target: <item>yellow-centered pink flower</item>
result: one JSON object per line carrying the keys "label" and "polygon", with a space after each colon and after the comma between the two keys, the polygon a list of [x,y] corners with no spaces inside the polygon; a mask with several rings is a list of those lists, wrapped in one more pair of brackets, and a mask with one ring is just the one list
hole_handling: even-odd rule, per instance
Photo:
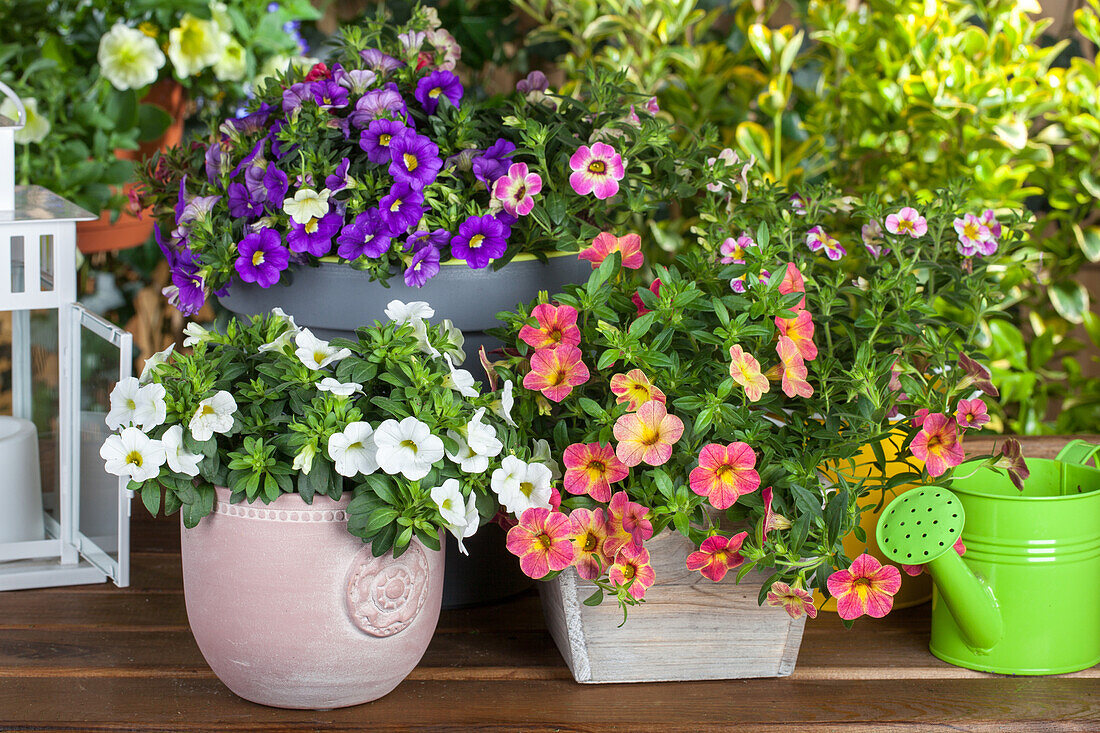
{"label": "yellow-centered pink flower", "polygon": [[578,315],[576,309],[567,305],[556,306],[548,304],[539,304],[533,310],[531,315],[535,318],[538,326],[523,325],[519,333],[519,338],[536,350],[556,347],[560,345],[578,346],[581,340],[580,331],[576,324]]}
{"label": "yellow-centered pink flower", "polygon": [[910,445],[910,450],[917,459],[924,461],[926,469],[931,477],[942,476],[948,469],[960,464],[964,458],[964,452],[960,440],[956,422],[942,413],[930,413],[924,418],[920,431],[913,439]]}
{"label": "yellow-centered pink flower", "polygon": [[705,577],[715,582],[721,581],[730,569],[738,568],[744,561],[744,557],[738,552],[747,536],[747,532],[741,532],[728,538],[718,535],[711,536],[705,539],[698,550],[689,554],[686,561],[687,568],[691,571],[698,571]]}
{"label": "yellow-centered pink flower", "polygon": [[506,542],[507,549],[520,558],[521,570],[528,576],[536,579],[543,578],[551,572],[565,569],[573,563],[575,552],[572,540],[570,518],[565,514],[540,507],[524,510],[517,525],[509,530]]}
{"label": "yellow-centered pink flower", "polygon": [[639,235],[633,233],[618,237],[608,232],[604,232],[596,236],[591,245],[579,253],[579,258],[590,261],[595,269],[613,252],[620,252],[622,260],[622,267],[629,269],[640,269],[644,263],[644,256],[641,250],[641,241]]}
{"label": "yellow-centered pink flower", "polygon": [[811,618],[816,618],[817,610],[811,593],[801,587],[793,587],[783,582],[775,582],[771,587],[766,597],[766,602],[769,606],[778,607],[783,607],[792,619],[799,619],[803,614]]}
{"label": "yellow-centered pink flower", "polygon": [[628,594],[635,599],[641,599],[655,580],[655,573],[650,563],[650,552],[642,546],[626,546],[619,551],[609,572],[609,578],[613,583],[627,588]]}
{"label": "yellow-centered pink flower", "polygon": [[626,403],[629,411],[635,411],[643,404],[650,401],[666,402],[666,396],[661,390],[652,384],[644,373],[639,369],[633,369],[625,374],[620,373],[613,375],[610,381],[610,387],[618,403]]}
{"label": "yellow-centered pink flower", "polygon": [[574,565],[579,576],[588,580],[595,580],[610,566],[612,559],[605,554],[605,545],[608,534],[607,522],[602,508],[593,510],[579,508],[574,510],[569,514],[571,536],[575,549]]}
{"label": "yellow-centered pink flower", "polygon": [[629,470],[619,459],[611,445],[596,442],[585,444],[576,443],[567,447],[563,454],[563,461],[566,468],[563,478],[564,488],[570,493],[580,495],[587,494],[597,501],[606,502],[611,499],[611,483],[617,482],[627,477]]}
{"label": "yellow-centered pink flower", "polygon": [[581,361],[582,353],[575,345],[564,345],[540,350],[531,356],[531,371],[524,377],[523,384],[526,389],[540,392],[548,399],[554,402],[559,402],[569,395],[573,388],[587,382],[590,376],[587,366]]}
{"label": "yellow-centered pink flower", "polygon": [[810,312],[802,309],[795,318],[787,319],[776,317],[775,323],[779,332],[780,339],[787,338],[797,347],[799,353],[804,361],[811,361],[817,357],[818,350],[813,341],[814,326]]}
{"label": "yellow-centered pink flower", "polygon": [[734,442],[727,445],[709,444],[701,450],[697,467],[693,469],[689,475],[689,485],[692,491],[698,495],[707,497],[713,506],[718,509],[725,509],[734,504],[739,497],[755,491],[760,486],[760,476],[754,468],[756,463],[756,455],[748,444],[741,442]]}
{"label": "yellow-centered pink flower", "polygon": [[614,556],[624,547],[631,546],[640,548],[645,541],[653,536],[653,527],[648,515],[650,510],[642,504],[631,501],[625,491],[619,491],[614,494],[608,506],[608,514],[607,525],[608,533],[605,545],[605,552],[610,556]]}
{"label": "yellow-centered pink flower", "polygon": [[613,428],[613,435],[619,441],[616,451],[617,456],[626,466],[631,467],[643,463],[653,466],[659,466],[668,461],[672,453],[672,447],[682,436],[684,428],[683,422],[677,417],[668,413],[664,404],[656,400],[652,400],[641,405],[636,412],[625,414],[619,417]]}
{"label": "yellow-centered pink flower", "polygon": [[750,402],[755,402],[761,399],[763,394],[769,391],[768,380],[761,372],[759,363],[756,358],[744,351],[740,345],[735,345],[730,348],[731,363],[730,368],[730,374],[736,383],[743,387]]}
{"label": "yellow-centered pink flower", "polygon": [[901,576],[899,570],[891,565],[883,565],[871,555],[864,553],[855,559],[849,569],[836,571],[827,580],[827,587],[830,594],[836,599],[838,616],[846,620],[852,620],[865,614],[875,618],[885,617],[893,607],[893,597],[901,587]]}

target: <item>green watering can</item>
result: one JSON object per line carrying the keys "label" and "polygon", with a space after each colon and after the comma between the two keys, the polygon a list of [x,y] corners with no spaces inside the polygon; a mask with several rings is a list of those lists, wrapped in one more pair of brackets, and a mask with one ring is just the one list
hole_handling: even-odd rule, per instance
{"label": "green watering can", "polygon": [[[925,564],[934,582],[930,651],[950,664],[981,671],[1022,675],[1058,674],[1079,671],[1100,663],[1100,470],[1084,465],[1100,448],[1078,440],[1069,443],[1054,459],[1026,459],[1030,474],[1021,493],[1006,476],[988,468],[962,465],[949,490],[935,486],[902,493],[885,509],[876,527],[879,546],[890,559],[900,564]],[[962,558],[952,549],[960,534],[967,549]]]}

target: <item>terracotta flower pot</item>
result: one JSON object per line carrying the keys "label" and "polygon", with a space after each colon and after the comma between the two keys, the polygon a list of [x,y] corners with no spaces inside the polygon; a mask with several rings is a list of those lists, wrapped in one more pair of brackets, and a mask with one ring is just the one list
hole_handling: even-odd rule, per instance
{"label": "terracotta flower pot", "polygon": [[195,528],[182,531],[182,552],[185,601],[189,622],[200,650],[219,679],[237,695],[254,702],[283,708],[328,709],[373,701],[394,689],[419,662],[434,632],[440,611],[444,557],[442,552],[429,550],[415,540],[400,558],[373,556],[370,547],[346,532],[346,508],[352,495],[346,493],[339,502],[318,495],[309,506],[296,494],[285,494],[270,504],[230,504],[230,491],[219,487],[214,511]]}

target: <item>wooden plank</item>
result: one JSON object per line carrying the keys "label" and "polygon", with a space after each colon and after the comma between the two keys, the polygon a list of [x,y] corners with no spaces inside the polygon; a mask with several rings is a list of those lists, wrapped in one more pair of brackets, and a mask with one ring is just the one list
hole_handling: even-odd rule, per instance
{"label": "wooden plank", "polygon": [[[1100,444],[1100,435],[1066,436],[1014,436],[1020,441],[1024,457],[1029,457],[1053,459],[1065,444],[1074,439],[1080,438],[1092,443]],[[1011,436],[989,435],[978,433],[968,433],[963,443],[967,456],[977,456],[999,451],[1004,439]]]}

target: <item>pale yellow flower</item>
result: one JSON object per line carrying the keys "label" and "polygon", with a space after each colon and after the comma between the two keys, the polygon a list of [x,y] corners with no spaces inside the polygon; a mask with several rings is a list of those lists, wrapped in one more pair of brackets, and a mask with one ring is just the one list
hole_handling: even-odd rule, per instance
{"label": "pale yellow flower", "polygon": [[247,67],[247,62],[245,50],[237,40],[230,38],[221,57],[213,68],[215,77],[220,81],[240,81],[244,79]]}
{"label": "pale yellow flower", "polygon": [[[26,121],[24,127],[14,133],[14,141],[21,144],[37,143],[46,138],[52,128],[49,120],[38,112],[37,102],[36,98],[22,98],[26,114]],[[4,99],[3,103],[0,103],[0,115],[13,120],[18,120],[18,113],[15,103],[9,99]]]}
{"label": "pale yellow flower", "polygon": [[129,27],[118,21],[100,40],[97,58],[101,68],[101,74],[118,90],[139,89],[155,82],[165,62],[165,56],[154,39],[148,36],[140,30]]}
{"label": "pale yellow flower", "polygon": [[221,57],[229,39],[226,33],[212,20],[200,19],[188,13],[183,16],[179,26],[169,31],[169,42],[168,55],[178,76],[183,79],[193,76],[218,62]]}

